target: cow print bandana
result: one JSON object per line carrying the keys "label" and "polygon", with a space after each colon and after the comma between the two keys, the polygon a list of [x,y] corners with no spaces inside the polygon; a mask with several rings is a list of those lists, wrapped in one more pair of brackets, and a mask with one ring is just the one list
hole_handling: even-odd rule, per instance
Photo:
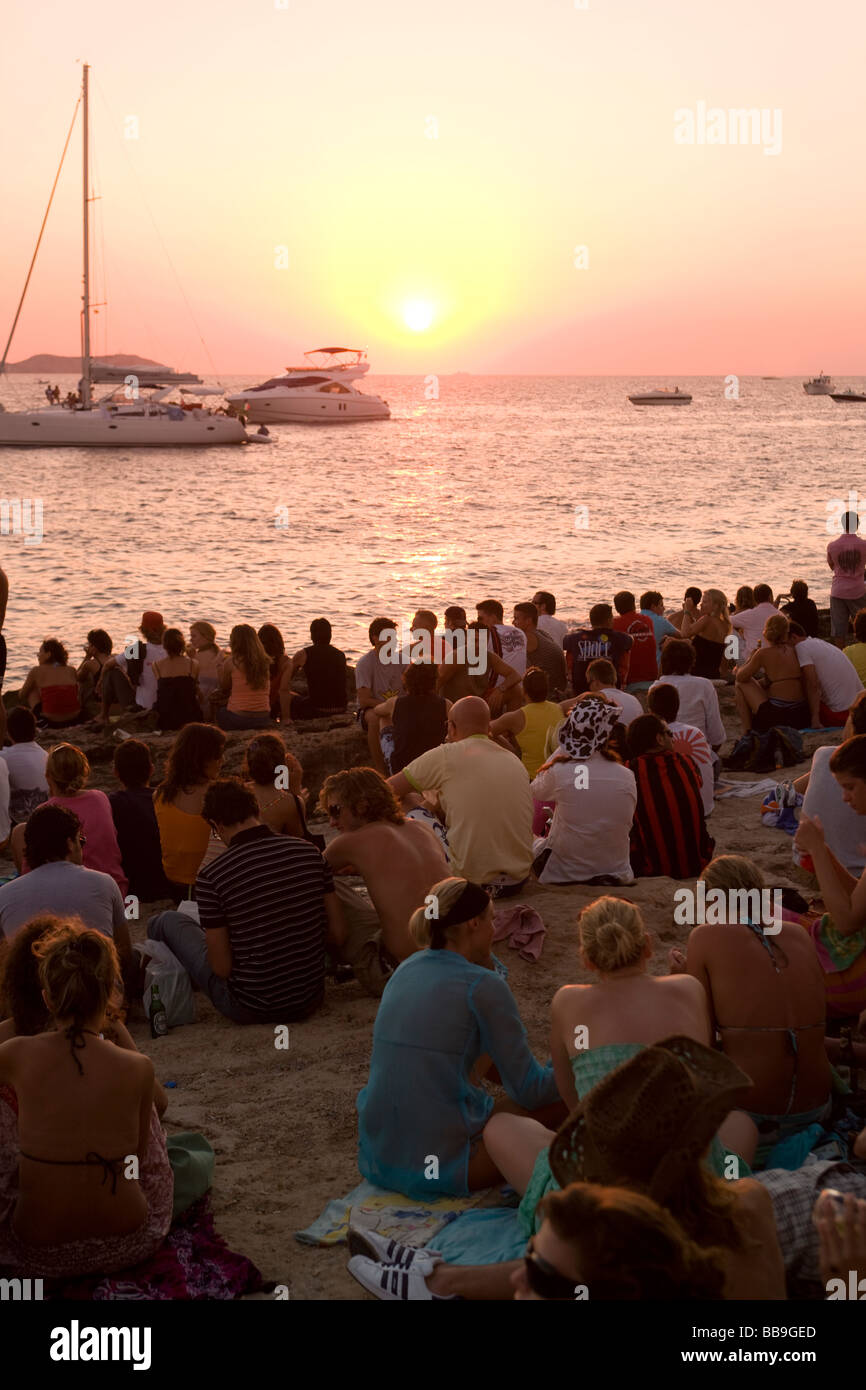
{"label": "cow print bandana", "polygon": [[606,701],[598,697],[578,701],[570,711],[559,733],[559,741],[563,750],[572,758],[585,759],[605,747],[616,725],[621,720],[621,711],[618,705]]}

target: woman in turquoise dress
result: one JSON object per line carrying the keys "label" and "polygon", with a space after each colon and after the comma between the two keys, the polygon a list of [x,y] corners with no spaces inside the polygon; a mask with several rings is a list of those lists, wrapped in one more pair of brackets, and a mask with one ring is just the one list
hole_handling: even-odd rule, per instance
{"label": "woman in turquoise dress", "polygon": [[[637,906],[626,900],[605,895],[584,909],[578,922],[582,965],[598,977],[592,984],[565,986],[557,992],[552,1005],[551,1050],[559,1094],[570,1111],[609,1073],[644,1049],[675,1033],[708,1046],[712,1044],[710,1016],[704,988],[696,979],[682,975],[652,976],[646,972],[653,948]],[[542,1196],[556,1186],[547,1158],[553,1132],[530,1117],[503,1114],[492,1115],[484,1129],[484,1146],[508,1182],[523,1194],[520,1211],[521,1224],[528,1237],[535,1230],[535,1210]],[[756,1127],[743,1112],[735,1111],[728,1116],[710,1150],[709,1164],[715,1174],[732,1179],[747,1176],[757,1137]]]}

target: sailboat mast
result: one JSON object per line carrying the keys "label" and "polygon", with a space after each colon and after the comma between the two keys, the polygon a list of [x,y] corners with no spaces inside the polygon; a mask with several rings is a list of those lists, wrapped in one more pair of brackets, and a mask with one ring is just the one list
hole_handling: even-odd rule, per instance
{"label": "sailboat mast", "polygon": [[89,115],[88,92],[89,65],[85,64],[83,68],[83,277],[83,326],[81,394],[84,407],[90,406],[91,401],[90,319],[89,284]]}

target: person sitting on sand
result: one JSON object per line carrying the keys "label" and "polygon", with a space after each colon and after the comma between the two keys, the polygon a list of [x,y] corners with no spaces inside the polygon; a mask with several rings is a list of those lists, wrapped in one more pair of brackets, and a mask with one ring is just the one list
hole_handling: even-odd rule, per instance
{"label": "person sitting on sand", "polygon": [[131,947],[123,900],[115,880],[107,874],[83,867],[82,826],[77,814],[61,806],[44,804],[34,811],[25,826],[23,845],[30,871],[0,886],[0,936],[9,940],[32,918],[41,913],[70,913],[83,920],[86,925],[113,939],[123,965],[131,959]]}
{"label": "person sitting on sand", "polygon": [[29,706],[41,727],[59,729],[80,723],[82,718],[77,672],[69,663],[67,650],[57,639],[49,638],[42,643],[37,656],[38,664],[29,671],[19,695],[21,703]]}
{"label": "person sitting on sand", "polygon": [[[157,681],[153,671],[153,663],[162,659],[167,655],[162,641],[165,625],[162,615],[155,610],[147,610],[142,615],[140,630],[144,643],[137,639],[123,652],[110,658],[104,663],[101,680],[102,722],[108,725],[110,712],[114,703],[139,715],[151,711],[157,698]],[[126,655],[131,649],[132,655]]]}
{"label": "person sitting on sand", "polygon": [[654,630],[658,668],[661,669],[661,656],[662,648],[666,638],[678,638],[680,634],[678,629],[664,616],[664,602],[663,595],[657,591],[646,591],[639,597],[640,612],[651,620]]}
{"label": "person sitting on sand", "polygon": [[[588,693],[597,694],[618,705],[620,712],[620,722],[626,728],[633,719],[640,716],[644,711],[639,699],[634,695],[616,687],[616,671],[612,662],[604,658],[598,658],[588,664],[585,673]],[[569,709],[574,701],[568,703]]]}
{"label": "person sitting on sand", "polygon": [[376,706],[374,712],[378,719],[383,754],[389,773],[399,772],[416,757],[444,742],[447,735],[447,720],[452,705],[449,701],[436,694],[437,668],[431,664],[413,663],[406,668],[403,675],[404,692]]}
{"label": "person sitting on sand", "polygon": [[817,638],[807,638],[799,623],[793,622],[789,624],[790,637],[796,651],[810,712],[810,728],[841,727],[846,723],[850,707],[862,692],[863,684],[854,667],[837,646]]}
{"label": "person sitting on sand", "polygon": [[855,615],[853,623],[854,631],[854,642],[844,647],[844,654],[853,666],[862,683],[866,684],[866,607]]}
{"label": "person sitting on sand", "polygon": [[293,663],[286,652],[284,639],[280,629],[273,624],[267,623],[259,627],[257,635],[270,661],[269,684],[269,697],[271,718],[287,724],[291,722],[294,693],[292,687]]}
{"label": "person sitting on sand", "polygon": [[[70,744],[61,744],[52,748],[45,765],[45,773],[51,794],[46,804],[62,806],[76,814],[83,830],[81,842],[84,847],[83,860],[85,867],[110,875],[116,882],[122,896],[128,892],[128,881],[124,872],[111,807],[105,792],[87,787],[91,769],[88,760],[81,750]],[[26,826],[18,825],[12,835],[12,856],[20,872],[26,873],[25,841]]]}
{"label": "person sitting on sand", "polygon": [[587,691],[587,669],[590,663],[599,658],[610,660],[615,669],[619,686],[624,689],[628,681],[629,663],[633,640],[627,633],[617,631],[613,625],[613,610],[608,602],[594,604],[589,613],[589,627],[570,633],[566,636],[564,646],[573,693],[578,695]]}
{"label": "person sitting on sand", "polygon": [[157,679],[157,693],[155,708],[159,726],[162,731],[175,731],[192,722],[202,722],[203,715],[198,685],[199,666],[197,661],[188,656],[182,632],[176,628],[168,628],[163,635],[163,645],[167,654],[165,658],[153,662],[153,673]]}
{"label": "person sitting on sand", "polygon": [[[339,833],[325,848],[325,859],[335,873],[335,888],[342,905],[347,935],[341,954],[367,992],[378,996],[396,966],[416,949],[407,925],[412,912],[448,870],[440,839],[422,823],[404,817],[391,787],[371,768],[355,768],[327,777],[320,794],[320,806]],[[352,870],[363,878],[365,891],[359,894],[341,875]]]}
{"label": "person sitting on sand", "polygon": [[11,741],[11,747],[0,749],[0,757],[8,768],[10,798],[9,813],[12,823],[25,821],[36,808],[47,800],[51,793],[44,775],[48,753],[36,741],[37,724],[32,711],[25,706],[15,706],[8,713],[8,734]]}
{"label": "person sitting on sand", "polygon": [[502,714],[490,723],[490,736],[499,740],[506,736],[513,738],[530,778],[534,778],[545,758],[545,748],[548,732],[562,724],[567,708],[572,702],[554,702],[548,697],[549,685],[546,673],[535,667],[529,667],[522,682],[526,702],[521,708]]}
{"label": "person sitting on sand", "polygon": [[[794,645],[790,640],[789,621],[784,615],[774,611],[766,621],[763,632],[763,642],[736,671],[735,698],[744,733],[752,729],[760,734],[779,726],[804,729],[810,726],[810,708],[806,697],[801,668]],[[763,681],[758,681],[758,671],[763,673]]]}
{"label": "person sitting on sand", "polygon": [[300,763],[286,748],[284,741],[279,735],[264,733],[253,738],[247,746],[245,754],[246,787],[256,796],[261,822],[275,833],[308,839],[302,791],[303,771]]}
{"label": "person sitting on sand", "polygon": [[246,623],[233,626],[230,635],[230,658],[223,666],[220,678],[220,693],[227,698],[227,703],[216,710],[216,721],[220,728],[227,730],[257,729],[271,726],[270,682],[271,662],[261,641],[252,627]]}
{"label": "person sitting on sand", "polygon": [[99,689],[104,667],[112,655],[113,647],[112,640],[108,633],[101,629],[94,629],[88,632],[84,648],[85,656],[76,673],[79,684],[80,701],[83,709],[91,699],[99,698]]}
{"label": "person sitting on sand", "polygon": [[[724,1276],[723,1297],[728,1300],[785,1299],[785,1272],[771,1197],[762,1182],[745,1176],[717,1176],[708,1160],[718,1132],[750,1081],[729,1059],[686,1036],[673,1036],[645,1047],[606,1075],[583,1098],[555,1136],[548,1157],[553,1180],[565,1193],[573,1183],[596,1183],[646,1195],[675,1218],[691,1241],[720,1257]],[[349,1226],[350,1272],[379,1299],[409,1301],[459,1297],[472,1300],[510,1299],[521,1259],[480,1266],[447,1264],[436,1250],[413,1248]],[[547,1209],[543,1203],[532,1215],[532,1224],[522,1220],[514,1235],[529,1234],[531,1258]]]}
{"label": "person sitting on sand", "polygon": [[39,960],[39,977],[54,1029],[31,1036],[16,1036],[0,1044],[0,1086],[14,1087],[18,1112],[18,1197],[0,1212],[0,1266],[12,1266],[19,1275],[61,1279],[92,1273],[105,1274],[141,1263],[157,1251],[171,1226],[174,1185],[163,1132],[154,1104],[154,1067],[149,1058],[100,1037],[118,982],[119,962],[113,945],[104,935],[67,920],[42,935],[32,947]]}
{"label": "person sitting on sand", "polygon": [[679,721],[677,717],[679,710],[679,692],[673,684],[661,683],[654,686],[648,693],[647,704],[648,712],[655,715],[665,723],[672,737],[673,750],[691,759],[701,781],[702,802],[705,818],[715,809],[713,752],[702,732],[696,727]]}
{"label": "person sitting on sand", "polygon": [[568,679],[563,648],[538,628],[538,611],[534,604],[526,602],[515,604],[513,612],[513,624],[524,634],[526,641],[526,668],[533,667],[543,670],[547,676],[549,687],[555,700],[564,700],[568,687]]}
{"label": "person sitting on sand", "polygon": [[169,752],[164,780],[155,788],[153,802],[161,843],[163,868],[176,901],[191,897],[198,872],[211,846],[212,830],[201,810],[208,786],[219,776],[226,741],[224,733],[210,724],[188,724],[177,735]]}
{"label": "person sitting on sand", "polygon": [[220,674],[226,655],[216,642],[216,630],[208,621],[198,620],[191,625],[188,653],[198,664],[198,688],[205,720],[210,721],[215,717],[214,703],[219,687]]}
{"label": "person sitting on sand", "polygon": [[358,1096],[360,1173],[381,1188],[425,1199],[433,1194],[466,1195],[502,1180],[480,1137],[495,1105],[473,1069],[481,1057],[491,1058],[511,1102],[529,1113],[550,1107],[541,1118],[561,1114],[552,1068],[542,1066],[530,1052],[516,1003],[491,954],[493,935],[493,907],[483,887],[457,876],[434,884],[410,919],[409,930],[417,950],[399,965],[388,983],[375,1019],[369,1080]]}
{"label": "person sitting on sand", "polygon": [[295,653],[292,664],[292,675],[303,671],[307,684],[308,696],[294,694],[291,709],[292,717],[301,720],[326,717],[345,713],[347,706],[347,663],[345,653],[332,645],[332,625],[326,618],[313,619],[310,625],[311,645]]}
{"label": "person sitting on sand", "polygon": [[681,627],[682,636],[691,641],[695,651],[694,675],[711,680],[720,679],[721,662],[726,655],[726,644],[732,630],[728,601],[723,593],[716,589],[705,589],[698,609],[690,599],[686,601]]}
{"label": "person sitting on sand", "polygon": [[740,639],[737,661],[739,665],[745,664],[757,650],[765,633],[767,621],[778,614],[778,610],[773,601],[772,589],[767,584],[758,584],[753,589],[747,586],[737,590],[736,601],[736,611],[731,618],[732,628]]}
{"label": "person sitting on sand", "polygon": [[777,1142],[829,1117],[831,1076],[824,1044],[825,1010],[823,974],[813,945],[797,921],[766,921],[764,909],[769,902],[762,873],[750,860],[737,854],[716,857],[700,875],[708,890],[719,889],[726,895],[728,906],[720,923],[702,922],[690,931],[686,957],[678,950],[671,951],[672,966],[685,968],[706,990],[714,1030],[721,1036],[722,1051],[752,1078],[752,1088],[742,1103],[761,1133],[757,1160],[762,1164]]}
{"label": "person sitting on sand", "polygon": [[536,874],[542,883],[631,883],[634,878],[629,861],[629,839],[636,801],[635,777],[607,746],[619,720],[619,706],[599,695],[586,694],[577,700],[559,730],[559,751],[540,768],[530,788],[535,803],[551,804],[555,807],[549,835],[534,844]]}
{"label": "person sitting on sand", "polygon": [[658,675],[655,632],[654,624],[650,618],[637,611],[635,595],[629,591],[622,590],[613,596],[616,615],[613,619],[613,629],[631,636],[633,644],[629,657],[629,681],[627,689],[632,695],[637,690],[646,690]]}
{"label": "person sitting on sand", "polygon": [[375,713],[376,706],[401,693],[403,672],[406,664],[392,653],[388,662],[383,661],[381,654],[387,644],[396,642],[396,630],[392,619],[377,616],[370,624],[368,635],[372,649],[359,659],[355,668],[356,693],[359,707],[357,717],[367,737],[372,766],[383,775],[387,772],[379,736],[379,720]]}
{"label": "person sitting on sand", "polygon": [[532,602],[536,608],[538,615],[538,628],[552,639],[558,647],[562,648],[567,631],[567,625],[562,619],[555,617],[557,606],[556,598],[551,592],[539,590],[533,595]]}
{"label": "person sitting on sand", "polygon": [[[851,875],[858,879],[866,864],[865,826],[861,817],[844,798],[839,782],[830,770],[830,760],[837,749],[834,745],[817,747],[812,757],[810,771],[793,782],[794,790],[804,796],[801,815],[820,820],[826,844],[835,857]],[[858,735],[866,735],[866,690],[852,704],[846,724],[842,732],[844,742]],[[800,862],[795,852],[795,862]]]}
{"label": "person sitting on sand", "polygon": [[647,714],[632,722],[627,732],[628,764],[636,778],[637,801],[631,835],[631,866],[636,877],[667,876],[678,879],[696,877],[712,857],[714,842],[707,832],[701,796],[701,780],[691,759],[673,750],[673,739],[664,722],[655,715]]}
{"label": "person sitting on sand", "polygon": [[[827,844],[821,821],[801,812],[795,843],[798,849],[811,857],[826,911],[809,926],[824,973],[827,1013],[831,1018],[850,1017],[866,1009],[866,871],[857,879],[842,866]],[[829,768],[839,784],[845,803],[861,816],[866,816],[866,735],[857,735],[842,743],[830,757]]]}
{"label": "person sitting on sand", "polygon": [[[578,928],[582,965],[599,976],[595,984],[563,986],[554,997],[551,1012],[551,1051],[560,1097],[569,1112],[618,1066],[671,1034],[670,1029],[709,1048],[713,1036],[704,986],[686,975],[658,977],[646,974],[653,948],[638,907],[623,899],[604,896],[582,910]],[[486,1149],[508,1182],[524,1195],[519,1218],[527,1236],[535,1228],[537,1203],[552,1184],[548,1151],[555,1134],[531,1119],[500,1113],[489,1120],[483,1135]],[[746,1160],[752,1155],[756,1139],[755,1128],[738,1111],[725,1120],[724,1136]],[[711,1168],[719,1177],[726,1176],[724,1147],[718,1143],[712,1151]]]}
{"label": "person sitting on sand", "polygon": [[675,685],[680,696],[679,721],[700,730],[716,754],[727,737],[721,716],[718,695],[711,681],[693,673],[696,659],[693,644],[681,639],[666,641],[662,650],[660,679],[656,684],[664,683]]}
{"label": "person sitting on sand", "polygon": [[781,605],[781,610],[791,621],[795,621],[802,626],[807,636],[818,637],[820,629],[820,619],[817,607],[813,600],[808,597],[808,584],[803,580],[799,579],[793,581],[790,589],[791,601]]}
{"label": "person sitting on sand", "polygon": [[452,865],[455,873],[492,886],[493,896],[511,896],[520,891],[529,874],[532,861],[532,836],[533,803],[526,770],[520,761],[489,739],[490,717],[488,706],[479,697],[466,697],[453,705],[448,719],[450,741],[421,755],[388,780],[398,799],[410,792],[436,791],[446,819]]}
{"label": "person sitting on sand", "polygon": [[201,924],[181,912],[166,911],[149,920],[148,937],[166,943],[219,1012],[236,1023],[287,1023],[304,1018],[320,1007],[324,996],[325,946],[338,953],[343,940],[343,923],[330,869],[317,849],[299,838],[275,834],[259,820],[256,797],[236,779],[213,782],[204,798],[202,812],[227,847],[224,853],[199,873],[195,888]]}
{"label": "person sitting on sand", "polygon": [[128,880],[129,890],[140,902],[152,902],[172,895],[172,889],[164,873],[159,828],[153,805],[153,791],[149,785],[153,774],[153,764],[148,746],[139,740],[127,739],[117,747],[114,757],[114,774],[122,789],[108,794],[124,872]]}

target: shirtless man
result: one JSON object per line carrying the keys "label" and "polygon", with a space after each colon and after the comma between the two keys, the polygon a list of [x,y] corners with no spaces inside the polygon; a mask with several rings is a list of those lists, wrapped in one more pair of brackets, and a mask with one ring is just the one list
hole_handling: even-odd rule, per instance
{"label": "shirtless man", "polygon": [[[320,804],[339,833],[326,847],[325,858],[335,872],[335,886],[347,927],[343,956],[366,991],[378,997],[396,966],[416,949],[407,929],[410,916],[423,903],[433,885],[449,875],[445,853],[437,836],[421,822],[404,818],[392,789],[373,768],[354,768],[328,777],[320,794]],[[363,877],[366,893],[359,893],[339,875],[353,872]]]}

